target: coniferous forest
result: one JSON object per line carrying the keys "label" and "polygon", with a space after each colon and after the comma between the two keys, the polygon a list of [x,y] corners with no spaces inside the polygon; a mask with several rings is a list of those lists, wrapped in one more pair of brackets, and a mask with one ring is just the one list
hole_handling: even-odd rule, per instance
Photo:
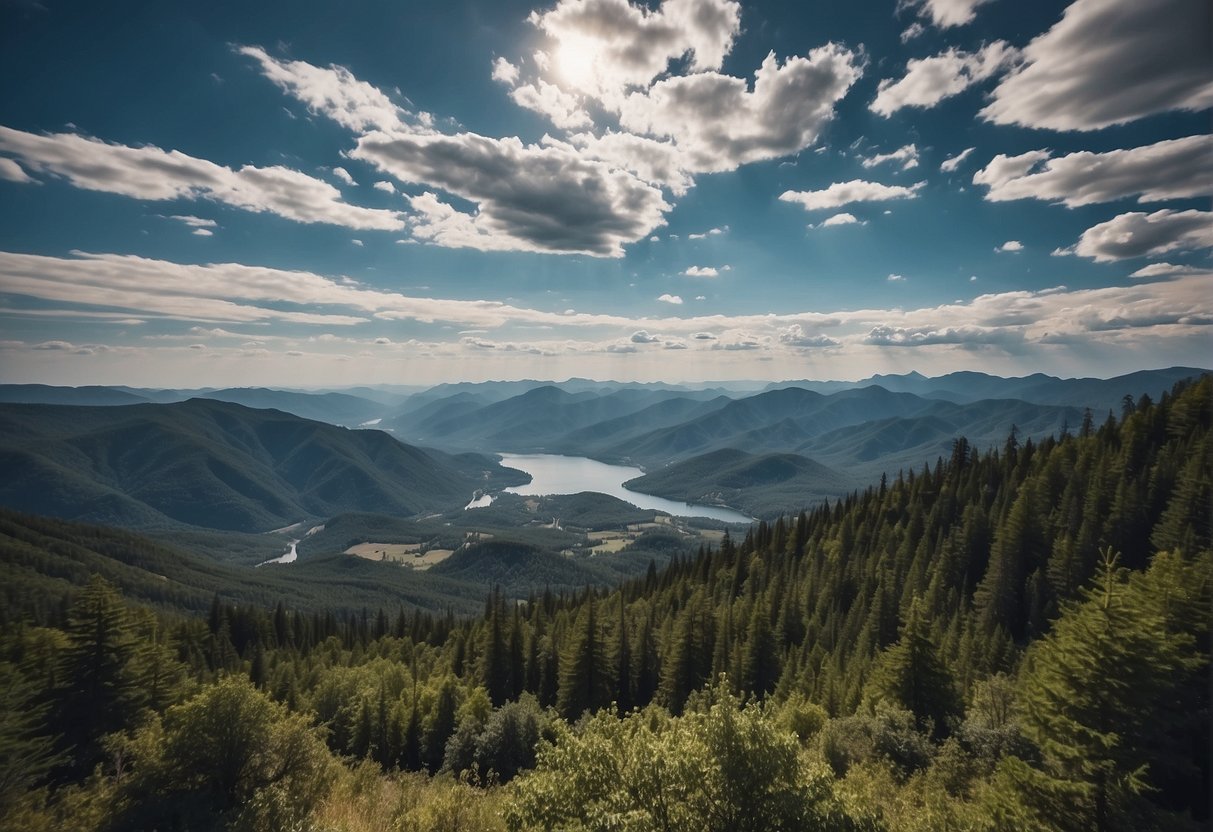
{"label": "coniferous forest", "polygon": [[[1122,410],[1035,443],[1011,433],[1001,447],[981,453],[958,438],[949,457],[887,477],[869,488],[685,554],[613,588],[537,592],[522,600],[495,589],[474,617],[409,608],[295,609],[288,600],[259,604],[220,586],[212,597],[122,596],[112,581],[81,571],[51,575],[8,567],[0,661],[0,822],[6,830],[500,830],[1183,830],[1209,827],[1211,551],[1213,379],[1206,375],[1154,400],[1125,398]],[[25,566],[54,565],[53,548],[100,544],[95,527],[7,514],[3,534],[21,543]],[[104,542],[116,559],[141,539],[127,534]]]}

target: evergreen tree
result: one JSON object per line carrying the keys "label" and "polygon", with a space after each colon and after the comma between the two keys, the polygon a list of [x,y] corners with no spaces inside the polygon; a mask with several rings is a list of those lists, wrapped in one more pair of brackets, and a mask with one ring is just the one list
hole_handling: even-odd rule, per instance
{"label": "evergreen tree", "polygon": [[568,639],[569,643],[560,658],[557,710],[568,719],[575,720],[585,711],[594,711],[610,703],[610,675],[609,666],[598,630],[595,612],[595,598],[590,594]]}
{"label": "evergreen tree", "polygon": [[916,596],[911,604],[897,643],[882,654],[868,684],[867,698],[870,703],[885,701],[912,712],[922,725],[930,726],[936,736],[946,736],[949,730],[948,721],[961,712],[960,700],[951,674],[939,657],[936,646],[930,639],[929,623],[924,616],[922,600]]}

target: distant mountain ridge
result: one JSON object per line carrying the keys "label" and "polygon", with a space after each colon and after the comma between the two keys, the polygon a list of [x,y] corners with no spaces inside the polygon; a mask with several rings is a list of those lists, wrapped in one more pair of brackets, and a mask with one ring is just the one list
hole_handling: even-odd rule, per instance
{"label": "distant mountain ridge", "polygon": [[34,513],[135,528],[170,527],[177,524],[242,531],[265,531],[312,517],[324,517],[344,511],[373,511],[405,516],[460,507],[477,489],[523,483],[525,476],[500,468],[491,458],[473,455],[451,455],[408,446],[381,432],[348,430],[274,410],[257,410],[226,402],[192,399],[182,403],[100,407],[0,404],[0,464],[7,474],[0,484],[0,505]]}

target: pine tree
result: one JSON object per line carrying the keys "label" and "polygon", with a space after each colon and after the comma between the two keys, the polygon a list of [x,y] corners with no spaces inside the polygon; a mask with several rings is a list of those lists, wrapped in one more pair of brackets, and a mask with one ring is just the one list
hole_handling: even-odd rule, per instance
{"label": "pine tree", "polygon": [[760,600],[753,606],[742,665],[741,690],[761,699],[774,688],[779,678],[779,664],[778,647],[770,623],[770,613],[764,600]]}
{"label": "pine tree", "polygon": [[575,720],[585,711],[594,711],[610,703],[610,675],[609,666],[598,630],[595,612],[595,598],[590,594],[568,639],[569,644],[560,658],[557,710],[568,719]]}

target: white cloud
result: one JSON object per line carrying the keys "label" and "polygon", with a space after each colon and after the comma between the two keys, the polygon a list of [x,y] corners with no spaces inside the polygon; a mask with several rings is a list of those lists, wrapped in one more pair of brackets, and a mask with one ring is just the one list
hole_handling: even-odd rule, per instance
{"label": "white cloud", "polygon": [[975,147],[969,147],[957,154],[947,158],[939,165],[942,172],[953,172],[975,151]]}
{"label": "white cloud", "polygon": [[591,126],[591,119],[584,109],[579,98],[562,90],[557,86],[540,79],[536,83],[517,86],[510,92],[510,96],[518,105],[547,117],[556,127],[567,130]]}
{"label": "white cloud", "polygon": [[902,170],[908,170],[918,166],[919,160],[919,152],[915,144],[911,143],[889,153],[883,154],[878,154],[862,159],[861,164],[866,169],[888,162],[900,163]]}
{"label": "white cloud", "polygon": [[823,228],[854,224],[864,225],[867,222],[859,221],[853,214],[843,212],[831,216],[817,225],[810,225],[810,228]]}
{"label": "white cloud", "polygon": [[229,168],[176,151],[166,151],[154,146],[129,147],[68,133],[41,135],[0,127],[0,151],[19,157],[28,169],[64,177],[76,187],[147,200],[206,199],[253,212],[267,212],[302,223],[327,223],[351,228],[390,230],[403,228],[404,222],[396,212],[358,207],[342,201],[340,192],[331,184],[282,166]]}
{"label": "white cloud", "polygon": [[860,180],[853,180],[843,183],[834,183],[825,189],[814,191],[786,191],[778,198],[783,201],[799,204],[808,210],[813,210],[839,207],[853,203],[915,198],[926,182],[920,182],[910,186],[888,185]]}
{"label": "white cloud", "polygon": [[1213,136],[1203,135],[1159,142],[1141,147],[1098,153],[1083,151],[1053,158],[1047,150],[1038,150],[1010,157],[999,155],[973,176],[973,183],[989,187],[985,199],[992,201],[1004,201],[1030,198],[1061,203],[1071,208],[1096,203],[1115,201],[1136,195],[1141,203],[1213,195]]}
{"label": "white cloud", "polygon": [[902,275],[894,273],[890,273],[886,278],[888,282],[905,282],[906,278]]}
{"label": "white cloud", "polygon": [[693,176],[686,168],[687,160],[675,144],[669,141],[661,141],[632,134],[609,131],[599,137],[587,132],[572,134],[566,143],[544,136],[544,144],[556,146],[566,146],[585,158],[599,160],[631,172],[644,181],[668,188],[677,196],[685,194],[694,184]]}
{"label": "white cloud", "polygon": [[792,154],[811,146],[834,114],[834,106],[862,74],[859,55],[835,43],[810,50],[807,57],[789,57],[781,64],[771,52],[756,72],[752,92],[744,79],[710,72],[661,79],[646,91],[629,94],[619,107],[620,125],[631,131],[671,139],[687,157],[689,169],[699,172],[731,171],[742,164]]}
{"label": "white cloud", "polygon": [[941,29],[963,25],[974,20],[976,7],[991,0],[901,0],[898,8],[917,7],[919,16],[930,21],[934,26]]}
{"label": "white cloud", "polygon": [[517,83],[520,72],[519,68],[504,57],[499,57],[494,60],[491,76],[493,80],[500,82],[512,87]]}
{"label": "white cloud", "polygon": [[365,245],[361,239],[351,239],[352,244],[358,247],[362,247]]}
{"label": "white cloud", "polygon": [[370,84],[355,78],[347,68],[335,65],[326,68],[299,61],[281,61],[271,56],[260,46],[237,47],[238,53],[254,58],[260,64],[263,75],[285,92],[303,102],[313,114],[323,115],[354,131],[399,129],[409,122],[416,121],[408,112],[394,104],[382,91]]}
{"label": "white cloud", "polygon": [[178,221],[191,228],[200,229],[213,229],[219,225],[216,220],[189,215],[173,215],[168,218]]}
{"label": "white cloud", "polygon": [[1210,75],[1209,16],[1207,0],[1075,0],[1051,29],[1033,40],[1023,51],[1024,64],[1001,81],[981,115],[994,123],[1060,130],[1093,130],[1172,110],[1198,111],[1213,105],[1213,80]]}
{"label": "white cloud", "polygon": [[995,248],[995,252],[1010,252],[1010,253],[1023,251],[1024,247],[1020,241],[1014,240],[1008,240],[1001,245]]}
{"label": "white cloud", "polygon": [[1137,270],[1128,276],[1132,278],[1146,278],[1175,275],[1205,273],[1209,270],[1185,265],[1176,265],[1163,262],[1148,265]]}
{"label": "white cloud", "polygon": [[658,343],[662,340],[659,336],[651,335],[645,330],[639,330],[630,335],[630,342],[640,344]]}
{"label": "white cloud", "polygon": [[916,21],[910,24],[900,35],[900,39],[903,44],[924,34],[927,29],[920,23]]}
{"label": "white cloud", "polygon": [[692,233],[688,235],[688,239],[693,240],[697,240],[704,239],[711,236],[718,236],[723,234],[727,231],[728,226],[722,227],[714,227],[705,232],[699,233]]}
{"label": "white cloud", "polygon": [[865,344],[890,347],[911,347],[939,345],[1005,344],[1023,341],[1022,333],[1008,329],[966,326],[936,328],[922,327],[913,328],[882,326],[873,328],[863,340]]}
{"label": "white cloud", "polygon": [[719,270],[714,267],[709,267],[691,266],[681,274],[691,277],[710,278],[716,278],[719,274]]}
{"label": "white cloud", "polygon": [[889,118],[897,110],[908,106],[926,108],[932,107],[943,99],[959,94],[974,84],[985,80],[1015,64],[1021,55],[1018,50],[1001,40],[984,46],[974,54],[952,48],[932,57],[910,60],[907,64],[906,74],[898,80],[884,79],[879,83],[877,95],[869,107],[872,111]]}
{"label": "white cloud", "polygon": [[1087,229],[1074,246],[1061,252],[1093,259],[1097,262],[1106,262],[1145,256],[1158,256],[1174,251],[1185,251],[1213,247],[1213,212],[1196,210],[1177,211],[1165,209],[1150,214],[1135,212],[1121,214],[1110,220]]}
{"label": "white cloud", "polygon": [[335,167],[331,169],[334,176],[344,183],[351,186],[356,186],[357,183],[346,169],[342,167]]}
{"label": "white cloud", "polygon": [[680,296],[664,293],[657,298],[658,301],[675,305],[680,305],[684,302]]}
{"label": "white cloud", "polygon": [[0,157],[0,179],[20,183],[32,183],[36,181],[25,172],[18,163],[11,159]]}
{"label": "white cloud", "polygon": [[778,337],[779,342],[788,346],[800,348],[817,348],[838,346],[840,342],[823,334],[808,334],[800,324],[794,324],[779,332]]}
{"label": "white cloud", "polygon": [[561,84],[605,99],[617,95],[628,87],[645,86],[668,68],[670,61],[690,55],[690,70],[700,72],[719,69],[740,30],[740,4],[731,0],[665,0],[654,10],[622,0],[560,0],[552,10],[532,14],[531,23],[548,37],[551,46],[546,52],[550,68]]}
{"label": "white cloud", "polygon": [[388,193],[396,193],[396,188],[390,181],[382,180],[374,183],[372,188]]}
{"label": "white cloud", "polygon": [[371,133],[360,138],[351,156],[371,164],[404,182],[436,187],[476,204],[475,214],[463,213],[429,193],[410,199],[414,214],[410,221],[413,237],[440,245],[495,250],[574,253],[616,257],[623,255],[623,245],[643,238],[665,223],[664,214],[670,207],[659,189],[618,168],[584,158],[562,146],[523,145],[517,138],[495,139],[469,133],[455,135]]}
{"label": "white cloud", "polygon": [[210,237],[213,236],[213,230],[206,228],[195,228],[191,233],[196,236]]}

